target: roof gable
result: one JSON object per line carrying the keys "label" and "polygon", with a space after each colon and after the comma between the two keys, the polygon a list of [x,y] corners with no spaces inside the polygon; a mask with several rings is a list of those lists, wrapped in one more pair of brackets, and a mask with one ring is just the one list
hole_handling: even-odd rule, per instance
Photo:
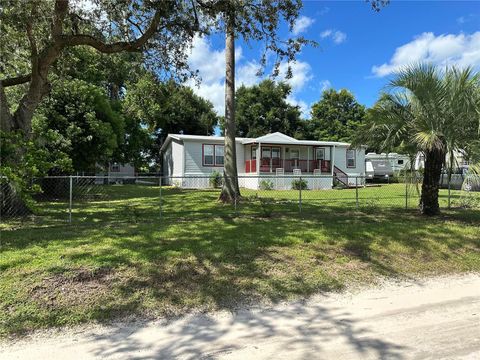
{"label": "roof gable", "polygon": [[283,143],[288,142],[286,143],[294,142],[298,142],[298,140],[279,132],[275,132],[275,133],[268,134],[257,138],[255,140],[256,142],[275,143]]}

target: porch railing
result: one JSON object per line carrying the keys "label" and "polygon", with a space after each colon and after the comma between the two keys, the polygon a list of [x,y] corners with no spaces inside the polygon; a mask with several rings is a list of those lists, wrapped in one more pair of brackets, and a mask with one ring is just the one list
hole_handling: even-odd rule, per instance
{"label": "porch railing", "polygon": [[245,165],[245,172],[248,173],[255,173],[257,171],[256,168],[256,160],[254,159],[250,160],[246,160]]}
{"label": "porch railing", "polygon": [[[313,173],[315,170],[320,169],[322,173],[331,173],[331,162],[328,160],[312,160],[290,159],[274,159],[264,158],[260,160],[260,173],[270,172],[274,173],[277,168],[284,168],[285,172],[293,172],[294,169],[300,169],[302,173]],[[257,171],[257,161],[254,159],[245,161],[245,169],[246,173],[251,173]]]}

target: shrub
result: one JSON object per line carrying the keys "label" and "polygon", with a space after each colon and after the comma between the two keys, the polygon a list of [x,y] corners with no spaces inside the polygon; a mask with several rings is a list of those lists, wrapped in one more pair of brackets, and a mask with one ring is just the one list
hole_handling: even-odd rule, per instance
{"label": "shrub", "polygon": [[269,198],[258,198],[260,205],[261,213],[261,217],[267,218],[271,217],[273,213],[273,209],[274,203],[273,199]]}
{"label": "shrub", "polygon": [[464,195],[462,196],[457,200],[453,200],[453,205],[456,206],[466,209],[471,209],[480,208],[480,200],[473,196],[469,193],[466,194],[468,195]]}
{"label": "shrub", "polygon": [[222,186],[222,175],[217,171],[213,171],[210,176],[209,181],[210,186],[214,188],[218,188]]}
{"label": "shrub", "polygon": [[306,190],[308,189],[308,185],[306,180],[302,179],[292,180],[292,189],[297,190]]}
{"label": "shrub", "polygon": [[261,191],[262,190],[272,190],[274,189],[274,185],[273,181],[269,180],[262,180],[259,185]]}

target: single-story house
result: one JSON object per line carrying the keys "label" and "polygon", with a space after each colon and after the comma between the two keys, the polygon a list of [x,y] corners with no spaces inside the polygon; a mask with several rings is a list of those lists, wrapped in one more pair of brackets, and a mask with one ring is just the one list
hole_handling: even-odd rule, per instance
{"label": "single-story house", "polygon": [[[236,138],[236,144],[237,166],[240,186],[245,188],[258,189],[262,180],[270,180],[277,189],[287,189],[291,187],[291,181],[303,175],[308,184],[308,189],[328,189],[334,186],[333,177],[346,186],[351,186],[360,181],[354,177],[365,177],[365,148],[356,149],[350,148],[350,144],[342,142],[299,140],[278,132],[255,138]],[[163,174],[166,178],[166,184],[189,188],[202,188],[210,186],[208,177],[214,170],[223,173],[224,159],[224,137],[175,134],[169,134],[161,148]]]}
{"label": "single-story house", "polygon": [[95,175],[97,176],[96,181],[97,184],[110,182],[108,183],[122,182],[129,181],[128,178],[132,178],[136,176],[136,171],[134,166],[130,163],[122,164],[114,162],[116,163],[110,163],[106,166],[101,166],[97,164],[98,169]]}

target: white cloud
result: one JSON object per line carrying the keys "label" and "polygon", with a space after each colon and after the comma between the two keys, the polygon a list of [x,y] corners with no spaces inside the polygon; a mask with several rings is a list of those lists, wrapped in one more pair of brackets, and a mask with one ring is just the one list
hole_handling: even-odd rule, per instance
{"label": "white cloud", "polygon": [[[196,37],[193,41],[192,48],[189,58],[189,64],[193,70],[198,70],[201,81],[198,87],[194,80],[187,81],[186,85],[190,86],[196,94],[211,101],[216,111],[220,115],[224,115],[225,77],[225,49],[217,50],[213,49],[208,39]],[[259,82],[260,79],[256,76],[259,66],[255,61],[244,62],[243,55],[241,46],[235,49],[235,57],[237,66],[236,71],[236,86],[244,85],[249,86]]]}
{"label": "white cloud", "polygon": [[323,7],[318,13],[318,15],[322,16],[326,14],[330,11],[330,8],[328,7]]}
{"label": "white cloud", "polygon": [[337,44],[343,43],[346,40],[347,36],[344,32],[338,31],[336,31],[333,36],[333,41]]}
{"label": "white cloud", "polygon": [[297,60],[297,61],[291,63],[290,66],[292,73],[292,77],[288,79],[286,77],[288,69],[288,63],[285,62],[280,64],[279,72],[279,79],[285,81],[291,86],[292,90],[291,94],[287,97],[286,101],[290,104],[295,106],[299,106],[301,114],[305,119],[310,117],[310,106],[304,101],[297,98],[298,92],[302,90],[306,85],[313,77],[311,70],[311,66],[306,62],[301,61]]}
{"label": "white cloud", "polygon": [[320,34],[321,39],[322,38],[326,38],[331,36],[333,31],[330,29],[328,29],[324,31]]}
{"label": "white cloud", "polygon": [[[307,62],[297,60],[289,64],[285,62],[281,62],[279,69],[279,79],[283,80],[289,84],[292,88],[293,93],[297,92],[303,88],[312,78],[311,67]],[[286,78],[288,70],[288,66],[290,66],[292,74],[292,77],[288,79]]]}
{"label": "white cloud", "polygon": [[462,16],[456,19],[457,23],[461,25],[462,25],[471,21],[475,19],[479,15],[477,14],[472,13],[465,16]]}
{"label": "white cloud", "polygon": [[310,118],[310,114],[311,106],[308,105],[305,101],[296,99],[293,95],[289,95],[286,100],[287,103],[294,106],[298,106],[300,111],[303,118]]}
{"label": "white cloud", "polygon": [[[203,38],[195,38],[189,59],[189,64],[193,70],[198,70],[201,81],[198,86],[194,80],[187,81],[186,85],[191,87],[196,94],[211,101],[218,115],[224,115],[225,73],[225,49],[220,50],[214,49],[209,41]],[[296,98],[297,93],[304,88],[307,83],[313,78],[311,66],[306,62],[298,60],[291,63],[292,77],[288,79],[286,78],[288,66],[287,62],[280,63],[278,80],[282,80],[288,83],[292,87],[292,92],[287,100],[290,104],[298,105],[305,116],[309,116],[310,108],[305,102]],[[254,61],[246,61],[243,56],[241,47],[236,48],[236,88],[242,85],[251,86],[260,82],[265,77],[258,77],[257,73],[260,67],[258,63]]]}
{"label": "white cloud", "polygon": [[347,37],[346,33],[343,32],[338,30],[332,29],[328,29],[323,31],[320,35],[321,39],[331,38],[332,40],[335,44],[339,44],[343,43],[346,39]]}
{"label": "white cloud", "polygon": [[315,20],[306,16],[300,16],[296,21],[294,26],[292,32],[294,35],[298,35],[301,33],[306,31],[315,21]]}
{"label": "white cloud", "polygon": [[332,83],[328,80],[321,80],[320,82],[320,86],[321,92],[322,92],[332,87],[331,84]]}
{"label": "white cloud", "polygon": [[415,37],[412,41],[397,48],[389,62],[384,64],[372,67],[372,72],[377,76],[382,77],[391,74],[405,66],[413,63],[426,62],[435,64],[440,66],[455,65],[462,67],[467,66],[471,66],[476,67],[480,66],[480,31],[470,34],[466,34],[462,33],[457,35],[451,34],[444,34],[436,36],[431,32],[427,32]]}

